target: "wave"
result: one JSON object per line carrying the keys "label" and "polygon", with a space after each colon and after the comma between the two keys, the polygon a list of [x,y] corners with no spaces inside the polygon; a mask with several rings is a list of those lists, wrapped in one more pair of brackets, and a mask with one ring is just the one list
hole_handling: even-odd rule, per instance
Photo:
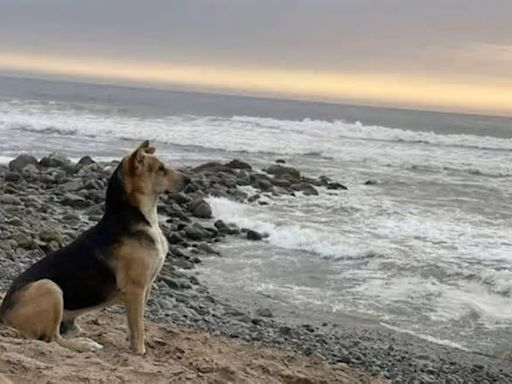
{"label": "wave", "polygon": [[335,261],[351,259],[372,259],[382,256],[370,249],[357,248],[343,242],[343,237],[326,230],[323,226],[316,226],[310,223],[298,224],[292,224],[285,222],[276,222],[264,212],[245,204],[239,203],[223,198],[210,197],[208,201],[211,206],[214,217],[237,224],[239,226],[259,231],[268,235],[267,240],[270,244],[284,249],[310,252],[318,255],[323,258]]}

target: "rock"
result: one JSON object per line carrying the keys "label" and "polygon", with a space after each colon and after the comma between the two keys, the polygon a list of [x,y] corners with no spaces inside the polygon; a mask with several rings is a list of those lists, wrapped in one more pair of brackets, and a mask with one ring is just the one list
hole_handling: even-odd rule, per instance
{"label": "rock", "polygon": [[18,226],[23,226],[23,220],[16,216],[12,218],[6,222],[10,225],[20,227]]}
{"label": "rock", "polygon": [[365,185],[369,185],[369,186],[373,185],[377,185],[378,183],[378,181],[377,180],[369,179],[371,180],[367,180],[364,184]]}
{"label": "rock", "polygon": [[97,180],[91,179],[87,181],[86,181],[84,185],[84,188],[88,190],[102,190],[103,188],[102,184]]}
{"label": "rock", "polygon": [[218,162],[209,162],[204,164],[203,164],[196,167],[192,169],[192,172],[199,173],[213,173],[221,171],[226,172],[228,172],[232,170],[228,167]]}
{"label": "rock", "polygon": [[29,165],[33,165],[37,167],[39,166],[37,159],[33,156],[26,154],[21,154],[13,160],[9,162],[8,166],[10,171],[21,173],[25,167]]}
{"label": "rock", "polygon": [[183,244],[187,242],[181,237],[181,236],[174,232],[167,237],[169,243],[172,244]]}
{"label": "rock", "polygon": [[10,182],[15,182],[15,183],[21,180],[22,178],[22,176],[17,172],[16,172],[10,171],[12,172],[7,172],[5,176],[5,181]]}
{"label": "rock", "polygon": [[52,154],[46,157],[44,157],[40,160],[39,165],[46,168],[62,168],[71,165],[71,161],[69,159],[62,155],[55,153]]}
{"label": "rock", "polygon": [[73,207],[83,207],[88,205],[86,200],[82,197],[72,193],[66,193],[63,197],[62,201],[61,201],[63,205],[67,205]]}
{"label": "rock", "polygon": [[61,185],[60,187],[63,191],[68,192],[75,192],[83,188],[83,185],[81,181],[79,180],[73,180],[71,181],[70,181]]}
{"label": "rock", "polygon": [[300,179],[301,175],[299,171],[294,168],[278,165],[273,165],[271,166],[264,171],[270,174],[277,176],[287,176],[291,177],[296,180]]}
{"label": "rock", "polygon": [[38,235],[41,240],[47,242],[55,241],[59,242],[61,241],[61,237],[59,233],[57,231],[50,228],[46,228],[41,230]]}
{"label": "rock", "polygon": [[190,289],[193,287],[192,286],[187,280],[183,279],[175,279],[164,276],[160,276],[160,280],[164,281],[168,287],[174,290],[185,290]]}
{"label": "rock", "polygon": [[197,247],[198,249],[206,254],[209,254],[220,255],[220,253],[214,249],[208,244],[204,242],[200,242]]}
{"label": "rock", "polygon": [[252,167],[247,163],[237,159],[235,159],[225,165],[226,167],[236,169],[248,170],[248,171],[252,170]]}
{"label": "rock", "polygon": [[87,156],[83,156],[79,161],[78,160],[77,167],[83,168],[81,167],[92,165],[90,164],[95,164],[95,162],[90,156],[86,155]]}
{"label": "rock", "polygon": [[249,229],[248,229],[244,232],[246,232],[246,236],[248,240],[255,241],[259,241],[263,239],[263,235],[256,231]]}
{"label": "rock", "polygon": [[263,179],[261,179],[256,181],[254,186],[259,189],[265,192],[270,191],[273,189],[273,184],[269,180]]}
{"label": "rock", "polygon": [[346,190],[349,189],[345,186],[337,182],[332,182],[327,185],[327,189],[332,190]]}
{"label": "rock", "polygon": [[29,249],[33,246],[34,242],[32,238],[30,238],[27,234],[19,232],[15,234],[14,234],[13,238],[17,245],[22,248]]}
{"label": "rock", "polygon": [[311,196],[315,195],[315,196],[319,195],[318,191],[312,186],[308,184],[304,184],[306,185],[303,185],[302,191],[305,196]]}
{"label": "rock", "polygon": [[269,308],[259,308],[255,311],[255,315],[261,317],[271,318],[274,316]]}
{"label": "rock", "polygon": [[283,159],[278,159],[274,161],[278,164],[284,164],[287,162]]}
{"label": "rock", "polygon": [[249,202],[253,202],[258,200],[259,198],[260,200],[261,195],[259,194],[255,194],[251,196],[246,200]]}
{"label": "rock", "polygon": [[210,206],[206,201],[202,199],[198,199],[189,204],[189,209],[190,211],[194,217],[203,218],[211,218],[212,214],[212,211]]}
{"label": "rock", "polygon": [[195,225],[188,225],[184,228],[186,236],[190,239],[193,240],[202,240],[210,238],[212,236],[210,232],[205,230],[204,228],[197,224],[193,224]]}
{"label": "rock", "polygon": [[278,330],[278,332],[282,335],[287,336],[291,334],[292,328],[289,326],[280,326]]}
{"label": "rock", "polygon": [[16,196],[10,195],[0,195],[0,204],[4,205],[21,205],[22,203],[21,199]]}
{"label": "rock", "polygon": [[283,188],[289,188],[291,185],[290,181],[289,181],[285,179],[277,178],[273,178],[271,182],[275,186]]}
{"label": "rock", "polygon": [[169,195],[169,199],[170,199],[174,200],[177,204],[181,205],[185,205],[191,202],[191,198],[189,197],[185,194],[180,192],[181,193],[173,193]]}

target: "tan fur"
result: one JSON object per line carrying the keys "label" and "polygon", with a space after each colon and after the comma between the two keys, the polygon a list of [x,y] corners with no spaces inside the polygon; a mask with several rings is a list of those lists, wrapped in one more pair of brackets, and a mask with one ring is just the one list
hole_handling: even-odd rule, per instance
{"label": "tan fur", "polygon": [[60,345],[67,348],[82,352],[97,350],[102,348],[100,345],[89,339],[85,338],[65,339],[61,337],[59,329],[63,316],[63,297],[62,290],[53,282],[47,279],[43,279],[29,284],[16,295],[16,304],[13,309],[8,312],[5,318],[6,324],[16,329],[28,337],[41,339],[49,342],[54,341]]}

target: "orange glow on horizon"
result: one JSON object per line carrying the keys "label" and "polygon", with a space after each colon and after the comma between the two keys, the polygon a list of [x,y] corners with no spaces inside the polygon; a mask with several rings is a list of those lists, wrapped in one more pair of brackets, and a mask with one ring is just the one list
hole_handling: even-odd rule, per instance
{"label": "orange glow on horizon", "polygon": [[352,102],[458,111],[512,115],[512,82],[487,81],[483,79],[476,79],[470,82],[455,81],[451,82],[442,79],[408,75],[396,75],[372,73],[335,73],[295,70],[253,69],[178,65],[139,61],[140,62],[93,58],[74,58],[59,56],[51,56],[5,53],[0,53],[0,70],[15,71],[93,79],[151,83],[170,86],[199,87],[203,89],[309,99]]}

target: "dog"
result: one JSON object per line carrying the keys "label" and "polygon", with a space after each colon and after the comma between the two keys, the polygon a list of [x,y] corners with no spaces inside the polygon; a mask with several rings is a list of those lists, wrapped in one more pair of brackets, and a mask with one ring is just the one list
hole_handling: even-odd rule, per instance
{"label": "dog", "polygon": [[[77,317],[87,312],[115,304],[123,304],[126,310],[131,351],[138,354],[145,354],[143,318],[144,312],[153,282],[162,268],[168,249],[168,243],[159,226],[157,212],[157,203],[159,195],[167,191],[180,191],[190,180],[180,171],[165,166],[154,154],[155,150],[146,140],[131,154],[123,158],[111,177],[108,184],[104,214],[100,221],[67,246],[47,255],[18,276],[11,285],[0,307],[0,321],[29,337],[50,342],[54,341],[66,348],[80,352],[100,350],[103,346],[88,338],[76,336],[80,331],[74,321]],[[75,337],[63,338],[66,333]]]}

